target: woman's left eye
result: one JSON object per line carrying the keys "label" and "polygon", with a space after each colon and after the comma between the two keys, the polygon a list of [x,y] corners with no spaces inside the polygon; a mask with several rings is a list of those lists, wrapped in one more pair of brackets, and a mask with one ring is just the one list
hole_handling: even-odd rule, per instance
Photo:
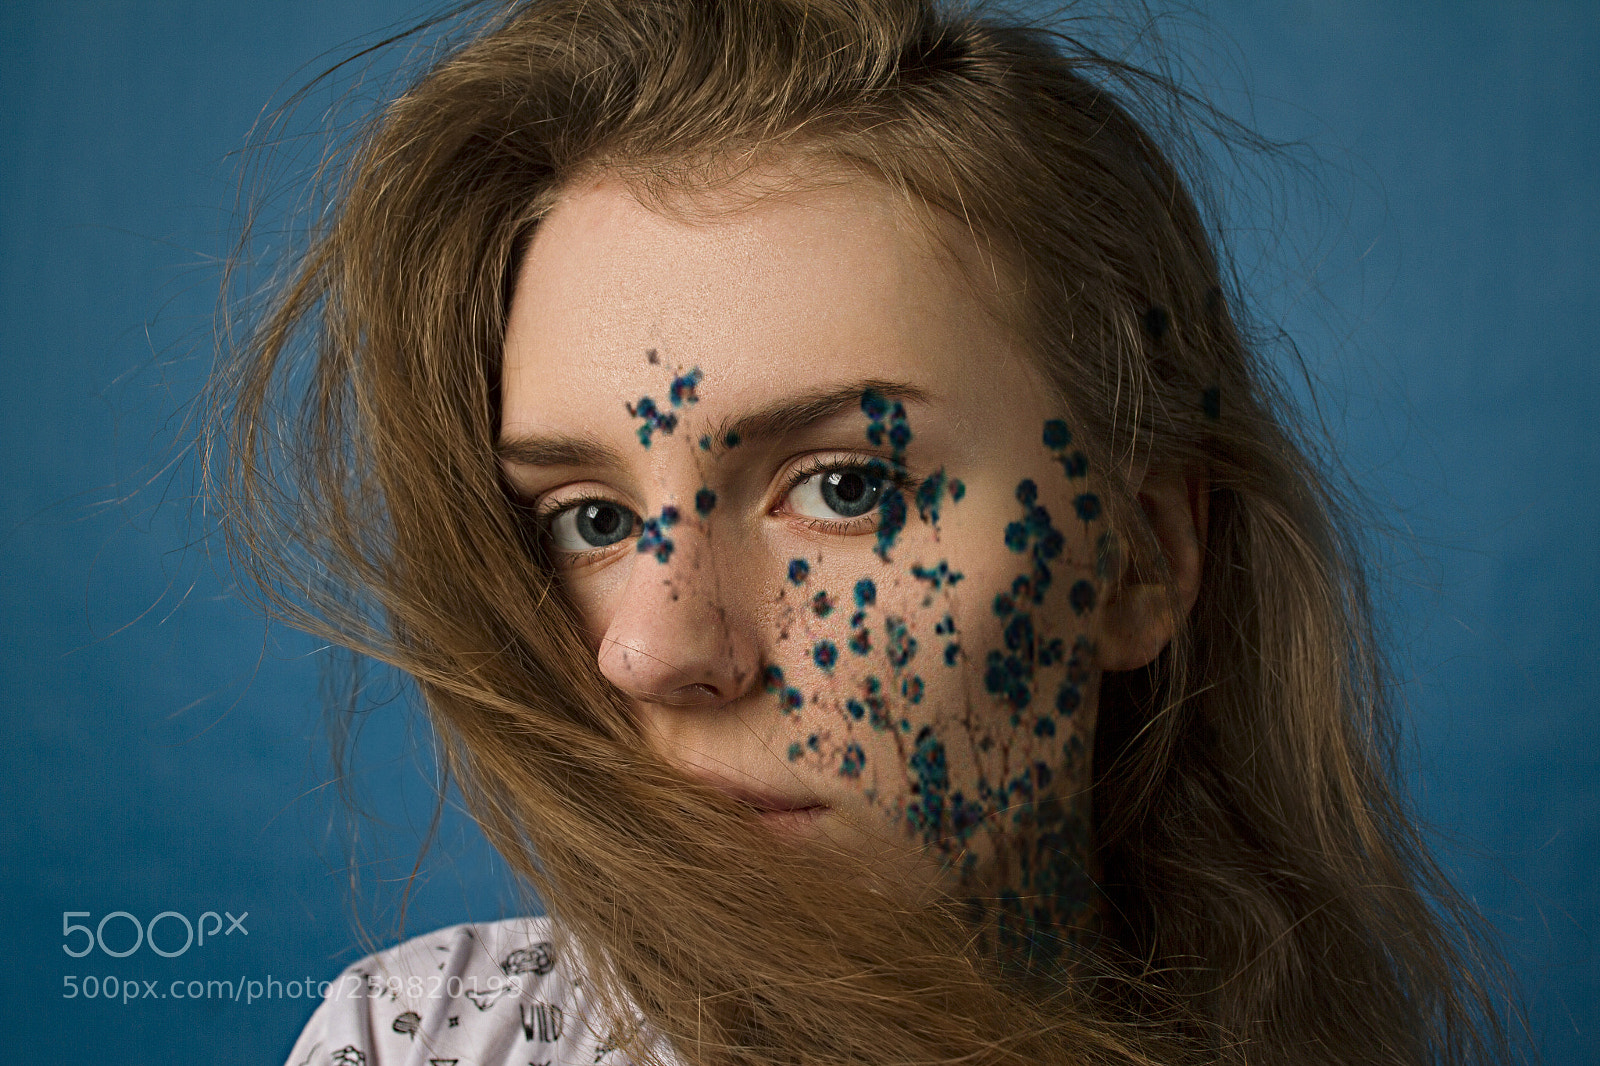
{"label": "woman's left eye", "polygon": [[858,518],[876,508],[892,480],[887,471],[878,471],[863,465],[844,465],[819,470],[795,484],[788,492],[788,505],[793,512],[804,517],[835,521]]}

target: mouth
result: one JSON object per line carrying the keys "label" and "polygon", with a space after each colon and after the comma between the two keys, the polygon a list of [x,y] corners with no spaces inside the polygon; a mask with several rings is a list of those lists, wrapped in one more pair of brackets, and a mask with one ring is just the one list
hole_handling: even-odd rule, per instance
{"label": "mouth", "polygon": [[722,780],[708,779],[704,783],[751,810],[765,826],[775,831],[790,833],[804,832],[812,828],[829,807],[813,799],[788,797],[743,785],[737,785]]}

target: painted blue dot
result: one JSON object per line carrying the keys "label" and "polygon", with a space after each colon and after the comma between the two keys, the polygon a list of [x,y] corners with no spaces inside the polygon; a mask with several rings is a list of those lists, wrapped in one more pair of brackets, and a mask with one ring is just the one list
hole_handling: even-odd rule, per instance
{"label": "painted blue dot", "polygon": [[1058,450],[1064,448],[1070,444],[1073,439],[1069,428],[1065,421],[1057,419],[1045,421],[1043,432],[1043,442],[1046,447],[1052,450]]}
{"label": "painted blue dot", "polygon": [[831,670],[838,661],[838,648],[831,640],[822,640],[817,643],[813,650],[813,658],[818,667],[826,671]]}
{"label": "painted blue dot", "polygon": [[877,592],[875,584],[871,578],[862,578],[855,584],[854,591],[855,603],[862,608],[875,604]]}
{"label": "painted blue dot", "polygon": [[695,506],[698,513],[703,517],[708,516],[716,506],[717,496],[714,491],[706,487],[702,487],[695,495]]}
{"label": "painted blue dot", "polygon": [[803,559],[792,559],[788,565],[788,578],[790,582],[797,585],[801,584],[807,579],[810,569],[809,563]]}
{"label": "painted blue dot", "polygon": [[859,777],[864,767],[865,755],[863,748],[858,743],[852,742],[847,745],[841,758],[841,764],[840,773],[844,776],[853,778]]}

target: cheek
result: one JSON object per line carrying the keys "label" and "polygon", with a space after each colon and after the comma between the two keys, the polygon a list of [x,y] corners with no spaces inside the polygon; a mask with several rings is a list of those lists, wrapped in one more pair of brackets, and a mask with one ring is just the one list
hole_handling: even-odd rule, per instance
{"label": "cheek", "polygon": [[868,552],[815,557],[791,569],[777,670],[768,671],[768,691],[798,729],[788,756],[822,773],[861,783],[874,802],[915,832],[933,799],[947,809],[965,803],[968,821],[990,819],[1014,777],[1058,777],[1084,746],[1089,692],[1088,645],[1095,595],[1078,587],[1091,577],[1085,527],[1062,531],[1040,513],[1056,501],[1014,502],[994,494],[957,518],[948,511],[936,537],[931,526],[909,525],[887,564]]}

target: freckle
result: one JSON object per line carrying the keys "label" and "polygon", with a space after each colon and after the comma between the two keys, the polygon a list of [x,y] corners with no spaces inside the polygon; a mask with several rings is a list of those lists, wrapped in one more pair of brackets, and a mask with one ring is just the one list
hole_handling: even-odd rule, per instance
{"label": "freckle", "polygon": [[657,349],[653,348],[646,351],[647,362],[652,365],[656,365],[659,364],[659,357]]}
{"label": "freckle", "polygon": [[717,498],[715,491],[703,486],[695,495],[695,506],[697,511],[702,517],[709,516],[716,504]]}
{"label": "freckle", "polygon": [[809,563],[803,559],[792,559],[788,565],[788,578],[790,582],[796,585],[802,584],[808,577],[810,568]]}

